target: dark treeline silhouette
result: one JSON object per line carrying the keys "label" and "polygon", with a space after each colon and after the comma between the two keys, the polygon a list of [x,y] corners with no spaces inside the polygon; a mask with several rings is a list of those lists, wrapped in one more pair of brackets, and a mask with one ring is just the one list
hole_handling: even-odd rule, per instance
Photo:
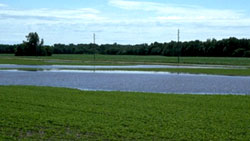
{"label": "dark treeline silhouette", "polygon": [[32,32],[26,36],[27,40],[28,41],[23,41],[23,43],[21,44],[16,46],[14,50],[16,56],[50,56],[52,55],[52,51],[51,47],[47,46],[43,46],[44,42],[44,40],[39,38],[38,34],[36,32],[32,33]]}
{"label": "dark treeline silhouette", "polygon": [[[160,43],[156,42],[151,44],[125,45],[120,45],[115,43],[113,44],[105,44],[101,45],[91,44],[71,44],[67,45],[63,44],[55,44],[51,46],[54,54],[92,54],[96,53],[96,54],[119,55],[154,55],[175,56],[179,55],[184,56],[197,56],[220,57],[250,57],[250,39],[239,39],[231,37],[233,38],[218,40],[214,39],[210,39],[206,41],[200,41],[198,40],[194,41],[182,42],[178,43],[174,41],[167,43]],[[17,45],[0,45],[0,53],[13,53]]]}
{"label": "dark treeline silhouette", "polygon": [[17,48],[18,45],[8,45],[0,44],[0,53],[3,54],[4,53],[5,54],[9,54],[14,53],[16,48]]}

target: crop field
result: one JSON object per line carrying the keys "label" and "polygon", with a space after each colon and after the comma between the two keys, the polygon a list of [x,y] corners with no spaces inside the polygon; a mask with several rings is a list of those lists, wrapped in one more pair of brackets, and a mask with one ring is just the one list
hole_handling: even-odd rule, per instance
{"label": "crop field", "polygon": [[[95,61],[94,59],[94,55],[83,55],[55,54],[51,57],[40,57],[42,56],[36,57],[26,57],[28,56],[21,57],[17,57],[12,54],[0,54],[0,64],[15,64],[38,65],[50,65],[54,64],[61,65],[132,65],[141,64],[139,65],[146,64],[177,64],[177,57],[154,56],[147,56],[125,55],[102,55],[96,54],[95,57]],[[236,58],[224,57],[226,58],[220,57],[180,57],[180,64],[197,64],[220,65],[237,65],[250,66],[250,58]]]}
{"label": "crop field", "polygon": [[[31,56],[17,57],[13,55],[9,54],[0,54],[0,64],[9,64],[32,65],[224,65],[225,69],[223,68],[169,68],[135,69],[98,69],[101,70],[117,70],[140,71],[156,71],[176,73],[204,74],[220,75],[241,76],[250,76],[250,58],[232,58],[210,57],[181,57],[180,64],[177,64],[177,57],[152,56],[115,55],[98,55],[100,54],[95,55],[95,61],[94,59],[94,55],[70,55],[68,54],[64,55],[60,55],[56,54],[51,57],[37,57]],[[30,71],[41,70],[39,69],[33,69],[19,68],[19,70],[25,70]],[[233,66],[237,66],[245,67],[244,69],[236,67]],[[0,68],[0,70],[5,70],[9,68]],[[225,68],[228,66],[232,66],[231,68]]]}
{"label": "crop field", "polygon": [[117,92],[105,92],[85,91],[63,88],[40,87],[24,86],[0,86],[0,140],[18,140],[22,139],[33,140],[250,140],[250,96],[219,95],[171,95],[143,93]]}

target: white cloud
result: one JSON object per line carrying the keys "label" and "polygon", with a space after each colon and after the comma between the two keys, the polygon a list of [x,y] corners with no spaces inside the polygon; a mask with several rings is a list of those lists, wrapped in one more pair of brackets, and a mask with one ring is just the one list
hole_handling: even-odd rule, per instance
{"label": "white cloud", "polygon": [[41,9],[14,9],[9,7],[0,9],[0,31],[2,31],[0,34],[0,43],[21,43],[27,33],[32,32],[38,32],[41,37],[45,39],[45,44],[62,43],[76,43],[89,42],[90,39],[85,38],[86,35],[91,34],[100,27],[94,28],[90,26],[91,24],[100,23],[107,20],[107,18],[103,16],[100,11],[92,8],[68,9],[45,9],[47,8]]}
{"label": "white cloud", "polygon": [[84,8],[80,9],[74,9],[70,10],[60,9],[33,9],[29,10],[11,9],[0,9],[0,19],[5,19],[14,20],[17,22],[34,23],[38,23],[36,22],[43,23],[67,23],[72,22],[70,23],[79,22],[84,22],[84,23],[101,21],[106,19],[106,18],[100,15],[100,11],[90,8]]}
{"label": "white cloud", "polygon": [[200,23],[216,25],[217,23],[219,27],[223,22],[226,25],[234,25],[239,26],[239,24],[242,25],[248,25],[250,24],[249,19],[244,12],[245,11],[222,10],[214,9],[210,9],[193,5],[178,5],[166,4],[154,2],[137,1],[119,0],[109,0],[109,4],[116,7],[127,10],[141,11],[153,13],[153,16],[151,16],[151,20],[153,21],[166,22],[186,23]]}
{"label": "white cloud", "polygon": [[126,44],[149,43],[156,41],[160,42],[164,42],[172,40],[176,40],[176,32],[177,28],[181,28],[182,40],[188,40],[199,39],[204,40],[208,38],[220,38],[229,36],[244,37],[249,37],[250,23],[250,19],[244,11],[209,9],[197,6],[183,5],[174,5],[163,3],[126,0],[109,0],[109,6],[113,6],[101,10],[92,8],[68,9],[14,9],[8,6],[4,8],[0,8],[0,36],[0,43],[17,43],[22,41],[27,33],[37,31],[45,40],[45,44],[62,43],[88,43],[92,41],[92,35],[95,31],[97,35],[97,43],[112,43],[114,42]]}
{"label": "white cloud", "polygon": [[5,4],[0,3],[0,7],[7,7],[7,5]]}

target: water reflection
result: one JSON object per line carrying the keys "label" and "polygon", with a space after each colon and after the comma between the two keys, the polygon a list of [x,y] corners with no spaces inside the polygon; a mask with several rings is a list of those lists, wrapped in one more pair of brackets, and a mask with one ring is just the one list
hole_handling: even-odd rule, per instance
{"label": "water reflection", "polygon": [[248,67],[242,66],[232,66],[214,65],[140,65],[122,66],[94,66],[76,65],[18,65],[4,64],[0,64],[0,68],[28,68],[45,69],[116,69],[124,69],[129,68],[133,69],[146,68],[209,68],[226,69],[234,69],[232,68],[239,69],[245,69]]}

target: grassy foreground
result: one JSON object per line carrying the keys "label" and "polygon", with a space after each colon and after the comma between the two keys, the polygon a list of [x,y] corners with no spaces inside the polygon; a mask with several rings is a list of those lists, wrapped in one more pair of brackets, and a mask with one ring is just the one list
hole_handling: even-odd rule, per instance
{"label": "grassy foreground", "polygon": [[[94,58],[93,55],[75,55],[55,54],[51,57],[26,57],[28,56],[21,57],[17,57],[12,54],[0,54],[0,64],[14,64],[37,65],[50,65],[54,64],[61,65],[112,65],[130,65],[141,64],[139,65],[146,64],[176,64],[177,62],[177,57],[154,56],[147,56],[125,55],[96,55],[96,59],[94,62]],[[180,62],[182,64],[198,64],[221,65],[237,65],[250,66],[250,58],[245,58],[213,57],[181,57]]]}
{"label": "grassy foreground", "polygon": [[62,88],[39,87],[21,86],[0,86],[0,140],[22,139],[66,140],[160,140],[250,140],[250,96],[234,96],[230,95],[226,96],[213,95],[171,95],[140,93],[112,92],[96,92],[84,91]]}

